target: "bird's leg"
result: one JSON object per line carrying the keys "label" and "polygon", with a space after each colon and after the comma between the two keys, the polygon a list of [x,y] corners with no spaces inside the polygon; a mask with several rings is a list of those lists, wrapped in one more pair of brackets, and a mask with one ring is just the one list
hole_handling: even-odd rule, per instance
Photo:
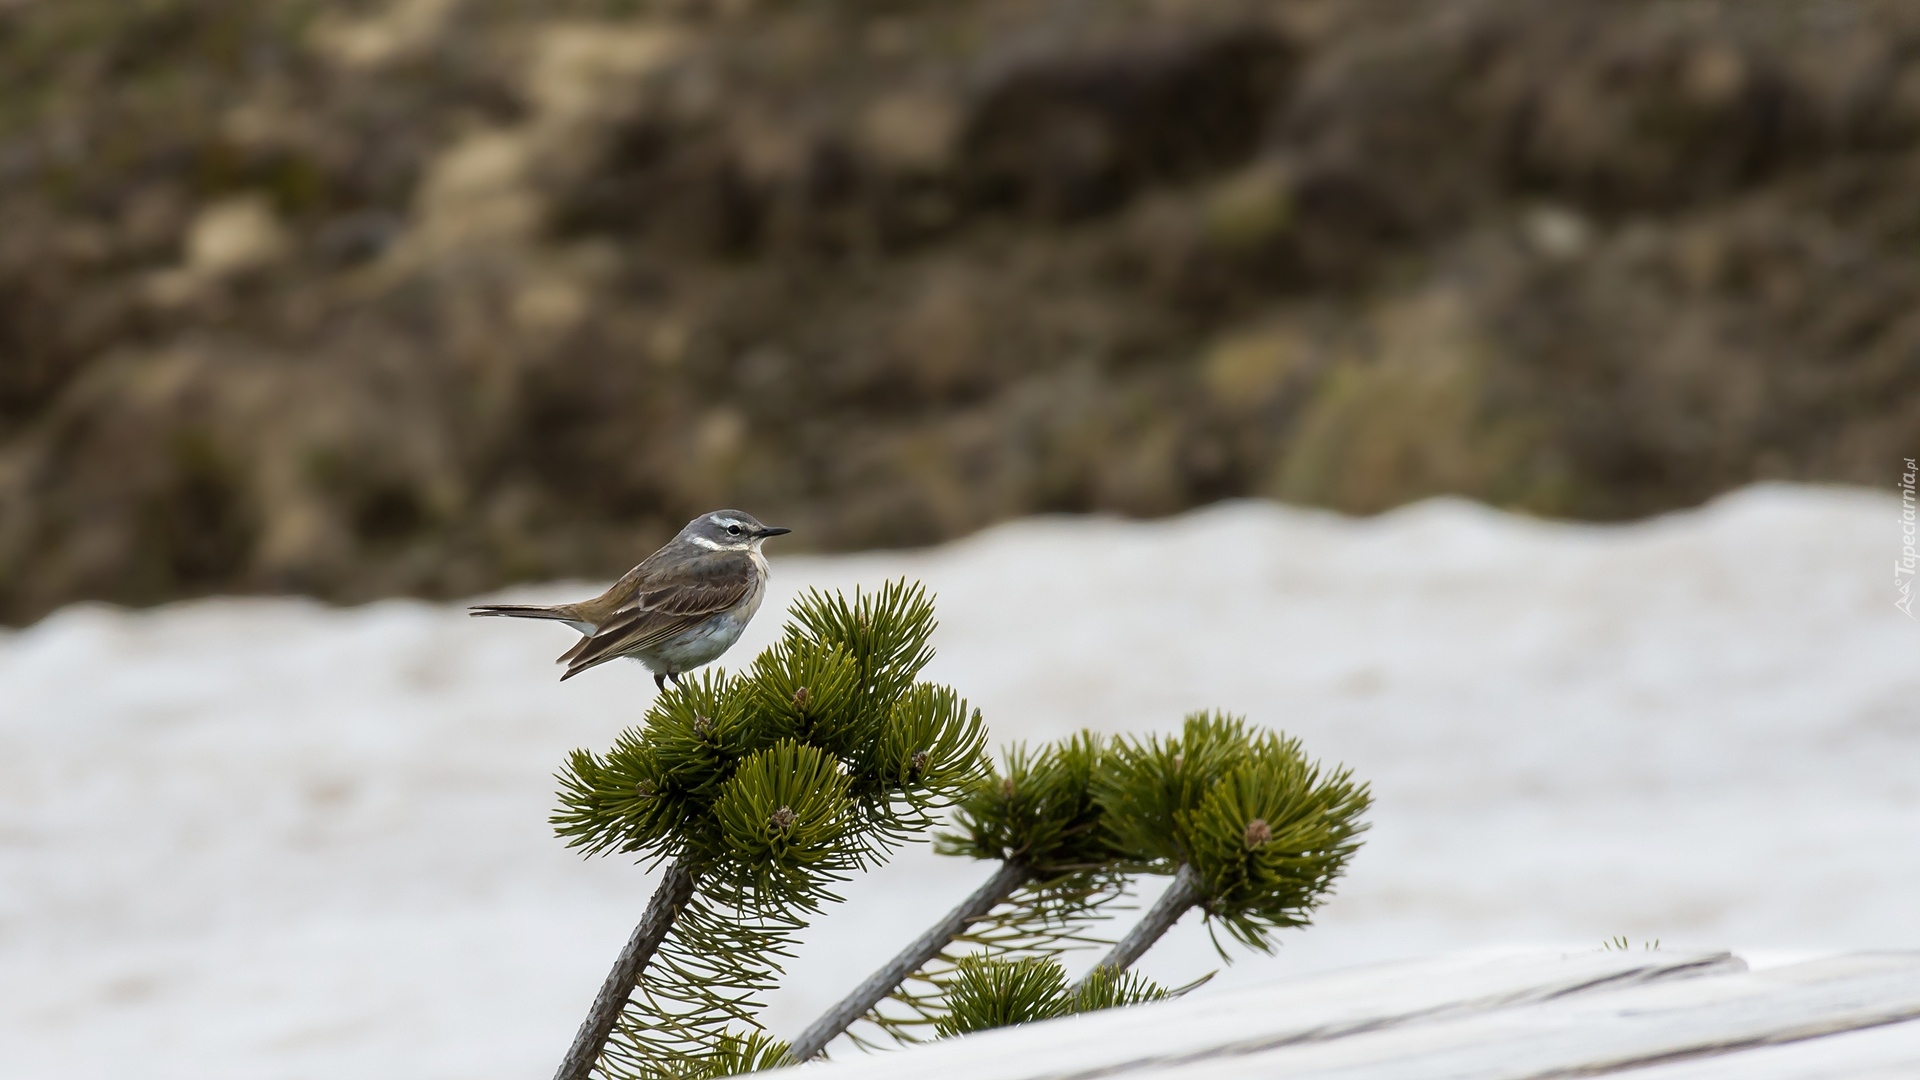
{"label": "bird's leg", "polygon": [[663,693],[666,676],[664,673],[656,673],[652,676],[656,684],[656,690]]}
{"label": "bird's leg", "polygon": [[680,673],[676,672],[671,674],[670,677],[675,685],[678,686],[682,685],[682,681]]}

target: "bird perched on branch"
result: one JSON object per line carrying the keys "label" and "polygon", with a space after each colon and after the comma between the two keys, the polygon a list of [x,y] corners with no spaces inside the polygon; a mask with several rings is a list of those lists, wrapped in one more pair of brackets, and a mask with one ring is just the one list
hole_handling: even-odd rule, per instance
{"label": "bird perched on branch", "polygon": [[469,609],[473,616],[501,616],[565,622],[584,636],[556,661],[568,665],[561,681],[614,658],[631,657],[640,660],[653,674],[657,689],[670,677],[678,685],[681,674],[715,660],[736,642],[762,602],[770,570],[760,548],[767,538],[788,533],[790,529],[767,526],[738,510],[718,510],[691,520],[673,539],[636,566],[599,597],[575,603],[550,606],[482,605]]}

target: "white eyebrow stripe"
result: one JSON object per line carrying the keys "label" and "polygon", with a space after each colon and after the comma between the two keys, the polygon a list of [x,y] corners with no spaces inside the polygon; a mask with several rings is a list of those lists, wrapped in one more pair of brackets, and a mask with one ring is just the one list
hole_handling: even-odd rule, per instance
{"label": "white eyebrow stripe", "polygon": [[715,541],[705,537],[697,535],[691,535],[687,539],[694,544],[707,549],[716,551],[722,549],[722,545]]}

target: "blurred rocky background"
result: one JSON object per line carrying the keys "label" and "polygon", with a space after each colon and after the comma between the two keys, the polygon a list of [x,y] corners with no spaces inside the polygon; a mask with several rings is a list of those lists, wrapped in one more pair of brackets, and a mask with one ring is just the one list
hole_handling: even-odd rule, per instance
{"label": "blurred rocky background", "polygon": [[1920,444],[1920,4],[1755,0],[1156,0],[0,0],[0,619],[18,624],[79,597],[141,603],[212,591],[303,591],[334,599],[469,593],[518,579],[617,574],[698,510],[741,505],[821,548],[924,544],[1020,514],[1095,510],[1155,516],[1227,496],[1261,495],[1367,513],[1442,491],[1550,515],[1612,520],[1683,506],[1760,477],[1886,483]]}

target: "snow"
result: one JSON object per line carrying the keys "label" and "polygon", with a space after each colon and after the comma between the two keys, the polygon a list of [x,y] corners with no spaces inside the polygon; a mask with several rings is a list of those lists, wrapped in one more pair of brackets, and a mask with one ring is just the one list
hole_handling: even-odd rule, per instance
{"label": "snow", "polygon": [[[1261,503],[1231,503],[1155,524],[1061,517],[1014,523],[936,550],[810,558],[773,556],[774,594],[729,660],[739,664],[772,639],[793,592],[919,577],[939,595],[936,676],[982,707],[998,744],[1073,731],[1167,731],[1190,709],[1221,707],[1300,736],[1313,756],[1349,765],[1375,789],[1374,827],[1335,899],[1273,957],[1238,955],[1220,987],[1395,957],[1545,944],[1589,951],[1614,935],[1675,946],[1729,946],[1758,961],[1839,949],[1920,948],[1920,627],[1894,608],[1890,564],[1899,547],[1897,502],[1858,490],[1763,485],[1689,512],[1616,528],[1541,522],[1442,499],[1364,521]],[[549,1074],[652,887],[644,871],[620,859],[581,859],[549,834],[554,772],[570,747],[602,747],[651,700],[651,681],[639,665],[611,665],[561,685],[551,661],[572,636],[561,627],[465,618],[459,606],[390,601],[342,611],[305,601],[219,599],[139,612],[79,605],[0,638],[0,1077],[39,1078],[523,1077]],[[853,888],[816,928],[767,1019],[789,1036],[990,871],[914,849]],[[1177,981],[1220,964],[1192,916],[1142,962],[1149,975]],[[578,597],[594,587],[576,583],[512,591],[510,600]]]}

